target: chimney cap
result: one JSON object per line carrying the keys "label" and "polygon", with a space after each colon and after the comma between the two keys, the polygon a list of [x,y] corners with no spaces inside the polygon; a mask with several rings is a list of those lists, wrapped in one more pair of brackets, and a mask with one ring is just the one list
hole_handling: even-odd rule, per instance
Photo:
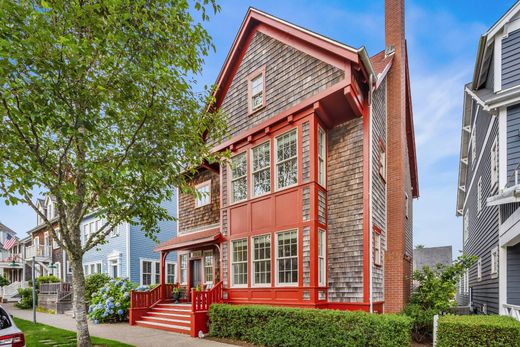
{"label": "chimney cap", "polygon": [[395,54],[395,47],[394,45],[390,45],[385,47],[385,58],[393,54],[394,52]]}

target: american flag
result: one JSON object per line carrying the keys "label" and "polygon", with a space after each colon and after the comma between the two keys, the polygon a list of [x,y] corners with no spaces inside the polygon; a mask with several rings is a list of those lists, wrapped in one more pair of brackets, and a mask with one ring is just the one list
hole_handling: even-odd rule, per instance
{"label": "american flag", "polygon": [[16,242],[16,238],[12,236],[9,234],[7,234],[7,238],[3,245],[5,250],[9,250],[10,249],[14,246]]}

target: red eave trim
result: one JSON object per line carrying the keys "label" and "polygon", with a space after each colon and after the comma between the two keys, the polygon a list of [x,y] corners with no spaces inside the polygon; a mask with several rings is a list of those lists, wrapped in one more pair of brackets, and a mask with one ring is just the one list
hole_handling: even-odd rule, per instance
{"label": "red eave trim", "polygon": [[169,251],[177,250],[188,247],[192,247],[203,244],[217,241],[217,240],[223,236],[220,232],[220,228],[216,228],[208,230],[197,232],[190,233],[185,235],[178,236],[164,242],[157,246],[154,250],[155,252],[168,250]]}
{"label": "red eave trim", "polygon": [[233,144],[246,139],[250,136],[262,131],[266,128],[284,120],[289,116],[314,105],[314,103],[333,93],[343,89],[347,87],[348,80],[343,80],[315,95],[306,99],[298,104],[291,107],[283,111],[276,116],[271,118],[248,130],[243,132],[227,141],[212,148],[212,152],[217,152],[225,149]]}

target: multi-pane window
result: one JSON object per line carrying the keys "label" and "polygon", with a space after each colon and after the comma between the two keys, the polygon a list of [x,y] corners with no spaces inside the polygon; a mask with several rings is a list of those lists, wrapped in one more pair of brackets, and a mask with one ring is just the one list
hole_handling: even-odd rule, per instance
{"label": "multi-pane window", "polygon": [[386,181],[386,152],[385,147],[382,142],[380,142],[379,149],[379,173],[382,178],[382,179]]}
{"label": "multi-pane window", "polygon": [[491,147],[491,177],[491,187],[493,188],[497,185],[498,181],[498,149],[497,138],[495,138]]}
{"label": "multi-pane window", "polygon": [[244,152],[232,158],[231,165],[231,201],[232,203],[244,200],[247,198],[247,162],[246,153]]}
{"label": "multi-pane window", "polygon": [[253,196],[259,196],[270,192],[270,183],[271,179],[270,166],[270,142],[268,141],[253,148],[252,151],[252,192]]}
{"label": "multi-pane window", "polygon": [[247,239],[238,240],[232,241],[232,284],[236,286],[241,285],[247,285]]}
{"label": "multi-pane window", "polygon": [[466,244],[469,236],[469,214],[467,210],[465,214],[464,213],[463,226],[463,240],[464,244]]}
{"label": "multi-pane window", "polygon": [[491,273],[492,277],[495,277],[498,273],[499,262],[499,258],[498,247],[496,247],[492,249],[491,254]]}
{"label": "multi-pane window", "polygon": [[166,283],[175,283],[175,268],[176,264],[174,263],[166,263]]}
{"label": "multi-pane window", "polygon": [[267,285],[271,284],[271,235],[261,235],[263,236],[253,237],[253,285]]}
{"label": "multi-pane window", "polygon": [[326,133],[320,126],[318,129],[318,183],[325,188],[326,184]]}
{"label": "multi-pane window", "polygon": [[154,262],[155,268],[154,274],[155,284],[160,283],[160,262]]}
{"label": "multi-pane window", "polygon": [[297,230],[292,231],[282,232],[277,234],[277,279],[279,284],[297,284],[298,280],[298,262],[297,239]]}
{"label": "multi-pane window", "polygon": [[152,282],[152,262],[150,261],[142,261],[142,285],[150,285]]}
{"label": "multi-pane window", "polygon": [[213,281],[213,253],[210,251],[205,251],[204,254],[204,281],[206,284],[214,282]]}
{"label": "multi-pane window", "polygon": [[482,177],[479,177],[477,188],[477,212],[479,213],[482,209]]}
{"label": "multi-pane window", "polygon": [[326,262],[325,258],[326,250],[326,235],[325,231],[320,229],[318,232],[318,275],[319,285],[322,286],[326,285]]}
{"label": "multi-pane window", "polygon": [[180,255],[180,280],[181,284],[185,284],[187,283],[188,271],[188,255],[186,254],[182,254],[184,255]]}
{"label": "multi-pane window", "polygon": [[196,199],[195,203],[196,207],[201,207],[210,204],[211,196],[211,181],[206,181],[196,186]]}
{"label": "multi-pane window", "polygon": [[261,73],[256,76],[250,80],[250,112],[253,112],[261,108],[264,104],[264,75],[265,74]]}
{"label": "multi-pane window", "polygon": [[297,159],[297,133],[296,128],[276,138],[276,188],[279,189],[291,186],[297,183],[298,168]]}
{"label": "multi-pane window", "polygon": [[382,265],[382,238],[380,233],[375,231],[374,236],[374,264],[377,265]]}

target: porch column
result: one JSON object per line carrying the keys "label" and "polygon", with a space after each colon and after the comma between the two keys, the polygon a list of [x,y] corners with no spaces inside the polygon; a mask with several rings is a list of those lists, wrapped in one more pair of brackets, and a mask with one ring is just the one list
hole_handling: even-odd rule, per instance
{"label": "porch column", "polygon": [[160,264],[160,273],[161,299],[165,300],[166,296],[166,285],[165,287],[166,281],[166,258],[168,254],[167,252],[163,251],[161,251]]}

